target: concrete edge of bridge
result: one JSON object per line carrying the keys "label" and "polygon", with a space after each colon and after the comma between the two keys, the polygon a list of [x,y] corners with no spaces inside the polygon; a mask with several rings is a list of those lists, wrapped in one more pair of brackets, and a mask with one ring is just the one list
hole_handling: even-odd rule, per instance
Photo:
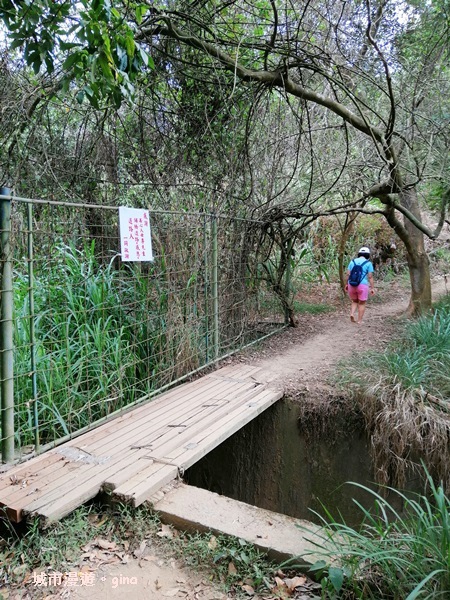
{"label": "concrete edge of bridge", "polygon": [[292,565],[305,571],[320,558],[316,544],[323,544],[325,537],[323,530],[319,526],[311,522],[263,509],[199,488],[177,482],[167,490],[151,500],[153,508],[159,515],[163,523],[170,524],[179,529],[186,531],[210,532],[215,535],[222,534],[242,539],[252,544],[274,561],[281,563],[292,559]]}

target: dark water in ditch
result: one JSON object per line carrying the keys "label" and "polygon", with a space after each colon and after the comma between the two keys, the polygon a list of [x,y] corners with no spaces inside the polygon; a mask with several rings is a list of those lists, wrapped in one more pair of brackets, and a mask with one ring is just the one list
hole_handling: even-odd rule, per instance
{"label": "dark water in ditch", "polygon": [[315,419],[311,414],[305,418],[298,404],[284,400],[275,404],[192,467],[186,472],[184,478],[187,483],[266,509],[311,521],[320,522],[314,511],[324,514],[322,504],[340,521],[339,514],[349,526],[361,522],[362,515],[352,498],[367,507],[373,506],[373,498],[370,493],[345,483],[353,481],[376,490],[369,449],[369,442],[362,419],[344,408],[329,415],[323,413]]}

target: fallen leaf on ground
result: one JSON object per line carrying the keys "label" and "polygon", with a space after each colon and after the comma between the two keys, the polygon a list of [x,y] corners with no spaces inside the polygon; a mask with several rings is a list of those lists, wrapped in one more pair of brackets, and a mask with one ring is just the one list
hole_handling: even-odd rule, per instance
{"label": "fallen leaf on ground", "polygon": [[233,575],[237,574],[237,570],[235,566],[231,561],[228,566],[228,573],[229,575]]}
{"label": "fallen leaf on ground", "polygon": [[93,545],[105,550],[118,550],[118,546],[115,542],[111,542],[103,539],[97,538],[92,543]]}
{"label": "fallen leaf on ground", "polygon": [[215,550],[217,547],[217,538],[214,536],[212,536],[209,541],[208,544],[208,548],[212,550]]}
{"label": "fallen leaf on ground", "polygon": [[173,588],[163,593],[163,596],[170,597],[172,597],[177,596],[180,590],[179,588]]}
{"label": "fallen leaf on ground", "polygon": [[128,564],[130,560],[130,556],[129,554],[119,553],[115,552],[116,556],[120,559],[122,564]]}
{"label": "fallen leaf on ground", "polygon": [[97,551],[92,554],[92,559],[95,560],[99,561],[102,563],[106,564],[110,564],[115,562],[119,562],[119,559],[113,554],[107,552],[103,552]]}
{"label": "fallen leaf on ground", "polygon": [[241,589],[247,593],[248,595],[253,596],[255,593],[255,591],[253,587],[245,584],[241,586]]}
{"label": "fallen leaf on ground", "polygon": [[154,555],[148,555],[144,557],[143,556],[142,560],[149,561],[151,561],[156,562],[158,559],[159,558]]}
{"label": "fallen leaf on ground", "polygon": [[133,554],[135,557],[136,558],[140,558],[143,554],[147,545],[146,540],[142,541],[138,549],[136,549],[133,553]]}
{"label": "fallen leaf on ground", "polygon": [[302,586],[306,583],[307,580],[306,577],[300,577],[296,576],[296,577],[289,579],[291,578],[286,578],[284,581],[288,589],[292,591],[297,587]]}
{"label": "fallen leaf on ground", "polygon": [[174,536],[172,529],[167,525],[162,524],[161,529],[157,534],[160,537],[166,537],[172,539]]}

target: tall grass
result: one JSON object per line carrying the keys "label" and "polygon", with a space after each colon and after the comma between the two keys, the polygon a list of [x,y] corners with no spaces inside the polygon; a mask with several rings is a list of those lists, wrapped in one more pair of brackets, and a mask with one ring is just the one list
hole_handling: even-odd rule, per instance
{"label": "tall grass", "polygon": [[[58,259],[42,266],[36,279],[33,293],[35,308],[35,351],[38,392],[38,413],[42,443],[77,430],[139,398],[158,386],[159,382],[155,374],[160,370],[165,342],[164,329],[161,324],[166,308],[157,289],[150,291],[147,278],[131,270],[127,273],[115,269],[112,263],[98,264],[93,243],[82,251],[66,246],[60,248]],[[33,442],[32,427],[30,360],[31,342],[28,289],[28,277],[16,272],[15,285],[15,318],[16,412],[21,445]]]}
{"label": "tall grass", "polygon": [[409,324],[402,339],[394,344],[383,354],[367,353],[362,357],[358,357],[343,366],[340,376],[340,384],[354,392],[366,420],[367,428],[371,435],[377,479],[382,484],[403,487],[407,476],[418,464],[420,459],[424,460],[430,472],[446,486],[450,484],[450,300],[447,296],[436,307],[434,313]]}
{"label": "tall grass", "polygon": [[408,495],[393,489],[389,490],[403,508],[399,511],[381,495],[357,484],[373,496],[373,508],[369,510],[356,503],[361,511],[362,525],[356,529],[348,526],[342,521],[336,521],[328,510],[322,518],[323,532],[313,543],[319,548],[313,553],[322,557],[312,569],[321,574],[323,587],[328,593],[327,598],[386,600],[413,600],[417,598],[437,599],[450,597],[450,498],[444,494],[443,486],[435,486],[431,477],[427,475],[430,495]]}

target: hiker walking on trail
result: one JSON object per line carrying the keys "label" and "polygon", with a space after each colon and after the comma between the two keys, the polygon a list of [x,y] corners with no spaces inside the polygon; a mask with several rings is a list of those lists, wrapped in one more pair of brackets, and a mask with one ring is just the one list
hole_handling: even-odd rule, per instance
{"label": "hiker walking on trail", "polygon": [[359,250],[357,258],[352,259],[348,265],[347,282],[345,288],[352,302],[351,304],[350,321],[360,324],[363,318],[369,293],[369,287],[371,296],[375,293],[373,276],[374,268],[370,258],[370,249],[367,247],[363,247]]}

